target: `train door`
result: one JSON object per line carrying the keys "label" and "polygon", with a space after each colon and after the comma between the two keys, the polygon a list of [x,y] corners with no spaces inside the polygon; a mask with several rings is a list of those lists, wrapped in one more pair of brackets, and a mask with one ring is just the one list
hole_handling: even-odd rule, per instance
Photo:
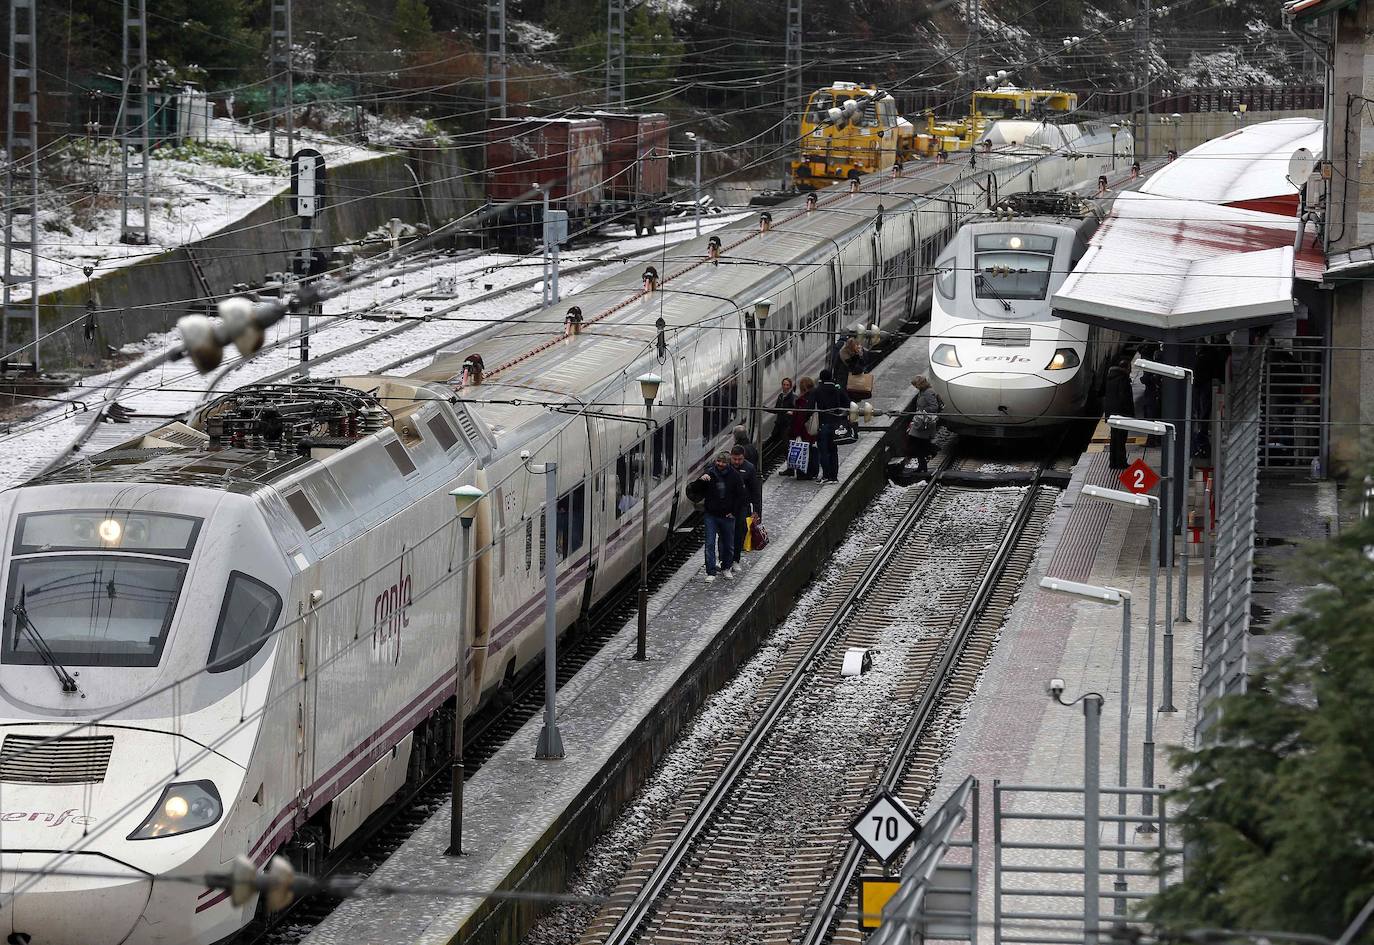
{"label": "train door", "polygon": [[884,292],[884,282],[883,277],[885,270],[881,230],[882,216],[880,211],[875,223],[875,231],[869,241],[870,260],[867,269],[866,281],[869,287],[864,308],[863,326],[880,323],[881,302]]}
{"label": "train door", "polygon": [[291,780],[296,807],[292,822],[296,828],[303,826],[309,817],[315,778],[315,746],[318,682],[318,654],[321,614],[317,611],[326,594],[323,585],[323,569],[318,561],[305,568],[300,575],[301,599],[297,601],[298,618],[295,622],[294,738],[293,743],[294,763],[291,767]]}

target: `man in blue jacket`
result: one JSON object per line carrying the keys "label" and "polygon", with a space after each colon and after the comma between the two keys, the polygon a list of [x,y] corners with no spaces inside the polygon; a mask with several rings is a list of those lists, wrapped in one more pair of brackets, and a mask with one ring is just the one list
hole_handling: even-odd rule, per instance
{"label": "man in blue jacket", "polygon": [[719,554],[720,574],[730,580],[735,560],[735,528],[743,525],[735,521],[736,510],[749,501],[740,475],[731,464],[729,455],[722,451],[706,468],[699,480],[705,484],[705,546],[706,582],[714,582],[717,574],[717,559]]}

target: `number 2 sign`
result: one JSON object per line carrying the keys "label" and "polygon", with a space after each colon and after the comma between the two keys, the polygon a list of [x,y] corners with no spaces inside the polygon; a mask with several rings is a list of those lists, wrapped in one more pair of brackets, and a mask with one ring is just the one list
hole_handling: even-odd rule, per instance
{"label": "number 2 sign", "polygon": [[901,800],[883,789],[870,802],[850,826],[850,833],[876,858],[885,866],[893,859],[914,839],[919,835],[921,828],[915,817]]}
{"label": "number 2 sign", "polygon": [[1124,470],[1120,474],[1118,478],[1122,485],[1131,492],[1137,494],[1143,494],[1151,491],[1160,481],[1160,476],[1142,459],[1137,459]]}

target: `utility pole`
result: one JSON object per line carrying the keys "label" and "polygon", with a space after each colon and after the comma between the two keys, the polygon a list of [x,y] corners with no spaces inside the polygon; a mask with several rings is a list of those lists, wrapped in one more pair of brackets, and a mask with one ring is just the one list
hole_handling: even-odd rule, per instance
{"label": "utility pole", "polygon": [[[294,153],[293,101],[294,91],[292,68],[292,0],[271,0],[271,56],[270,60],[272,116],[269,128],[269,151],[272,156],[284,156],[289,159]],[[277,121],[279,117],[284,118],[285,140],[285,155],[277,154]],[[279,76],[285,79],[285,102],[283,107],[281,86],[277,82]]]}
{"label": "utility pole", "polygon": [[625,9],[624,0],[608,0],[606,79],[606,102],[608,106],[623,106],[625,102]]}
{"label": "utility pole", "polygon": [[505,118],[507,103],[506,36],[505,0],[487,0],[486,17],[485,66],[485,98],[489,117]]}
{"label": "utility pole", "polygon": [[121,243],[145,246],[149,241],[150,195],[149,166],[149,133],[146,0],[123,0],[122,34],[123,38],[123,79],[118,131],[121,154],[122,183],[121,198]]}
{"label": "utility pole", "polygon": [[964,0],[964,12],[966,21],[967,37],[964,52],[964,71],[968,78],[970,102],[972,94],[980,88],[982,83],[979,62],[979,49],[981,38],[980,21],[980,7],[979,0]]}
{"label": "utility pole", "polygon": [[802,46],[803,39],[802,20],[802,0],[788,0],[786,35],[786,56],[783,134],[791,138],[794,143],[798,143],[800,138],[800,119],[804,94]]}
{"label": "utility pole", "polygon": [[[11,320],[32,320],[34,371],[39,369],[39,336],[37,226],[38,168],[37,121],[36,0],[10,0],[10,15],[8,85],[9,89],[5,145],[7,155],[4,209],[3,334],[3,353],[7,358],[12,348]],[[28,277],[15,275],[16,252],[26,249],[29,257]],[[29,300],[27,306],[12,304],[13,287],[29,284]],[[16,232],[16,217],[28,216],[28,235],[26,240]]]}
{"label": "utility pole", "polygon": [[1141,146],[1136,159],[1145,160],[1150,156],[1151,123],[1150,118],[1150,30],[1151,0],[1137,0],[1135,27],[1135,40],[1138,59],[1136,80],[1140,134],[1138,140]]}

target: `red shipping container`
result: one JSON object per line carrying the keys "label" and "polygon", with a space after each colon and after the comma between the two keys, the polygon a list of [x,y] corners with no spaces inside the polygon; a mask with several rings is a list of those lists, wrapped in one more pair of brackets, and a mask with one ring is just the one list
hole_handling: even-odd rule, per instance
{"label": "red shipping container", "polygon": [[495,204],[519,198],[539,184],[550,186],[550,198],[560,206],[570,210],[593,207],[601,202],[603,195],[603,163],[604,131],[600,122],[590,119],[496,119],[489,126],[486,139],[487,199]]}
{"label": "red shipping container", "polygon": [[609,199],[637,203],[666,195],[668,188],[668,120],[666,115],[659,113],[637,115],[599,112],[588,116],[600,120],[606,128],[606,191]]}

